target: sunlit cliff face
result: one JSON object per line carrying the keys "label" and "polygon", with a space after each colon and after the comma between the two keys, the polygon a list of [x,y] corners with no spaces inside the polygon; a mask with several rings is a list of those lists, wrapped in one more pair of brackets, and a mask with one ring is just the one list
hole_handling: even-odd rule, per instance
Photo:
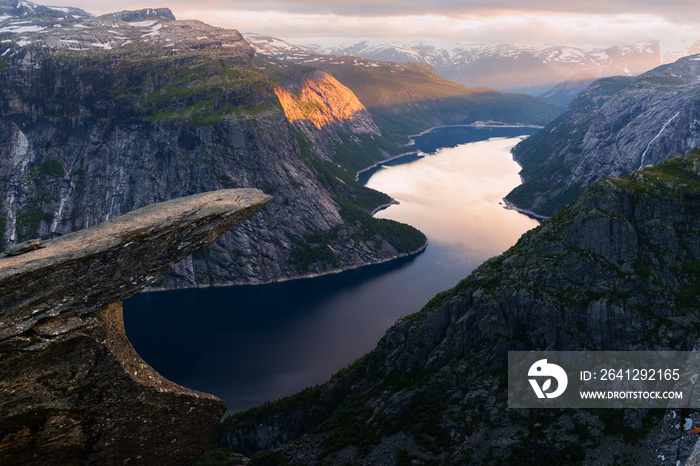
{"label": "sunlit cliff face", "polygon": [[[361,112],[366,113],[366,109],[353,93],[329,74],[324,72],[319,72],[304,78],[299,86],[290,90],[285,88],[279,87],[275,89],[277,95],[288,120],[293,123],[299,120],[305,120],[313,124],[319,129],[329,125],[351,121]],[[365,132],[377,132],[369,129]]]}

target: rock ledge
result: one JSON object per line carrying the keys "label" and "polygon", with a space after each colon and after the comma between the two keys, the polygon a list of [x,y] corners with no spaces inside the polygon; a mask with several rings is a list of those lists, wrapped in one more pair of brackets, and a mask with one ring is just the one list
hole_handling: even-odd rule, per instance
{"label": "rock ledge", "polygon": [[0,260],[0,460],[0,464],[190,464],[206,449],[208,441],[225,409],[225,403],[214,396],[186,389],[163,378],[137,355],[124,333],[121,302],[155,281],[162,272],[258,212],[272,198],[255,189],[235,189],[200,194],[146,207],[88,229],[45,242]]}

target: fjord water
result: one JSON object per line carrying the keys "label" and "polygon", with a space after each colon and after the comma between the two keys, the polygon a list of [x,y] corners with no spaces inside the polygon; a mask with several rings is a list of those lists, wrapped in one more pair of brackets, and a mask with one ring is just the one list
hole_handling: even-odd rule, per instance
{"label": "fjord water", "polygon": [[390,218],[416,226],[428,236],[430,243],[426,251],[414,257],[328,276],[261,286],[241,286],[139,294],[123,304],[127,335],[139,354],[165,377],[184,386],[216,395],[228,403],[230,413],[245,409],[297,392],[308,386],[324,382],[335,372],[372,349],[387,329],[400,317],[416,312],[437,293],[453,286],[485,260],[504,251],[537,222],[502,205],[502,198],[519,183],[518,167],[508,151],[534,129],[529,128],[475,127],[438,128],[415,138],[419,156],[388,163],[363,174],[367,185],[389,194],[400,202],[378,213],[377,217]]}

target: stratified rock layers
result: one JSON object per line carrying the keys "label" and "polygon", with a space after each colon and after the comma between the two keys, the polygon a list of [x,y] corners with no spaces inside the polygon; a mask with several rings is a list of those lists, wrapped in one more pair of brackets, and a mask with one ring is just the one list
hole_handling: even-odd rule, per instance
{"label": "stratified rock layers", "polygon": [[166,269],[214,240],[256,213],[269,201],[270,197],[257,190],[235,189],[201,194],[143,208],[95,227],[43,243],[41,248],[0,260],[0,460],[0,464],[190,464],[204,451],[218,421],[225,411],[225,403],[213,396],[181,387],[163,378],[137,355],[124,333],[121,302],[150,284]]}

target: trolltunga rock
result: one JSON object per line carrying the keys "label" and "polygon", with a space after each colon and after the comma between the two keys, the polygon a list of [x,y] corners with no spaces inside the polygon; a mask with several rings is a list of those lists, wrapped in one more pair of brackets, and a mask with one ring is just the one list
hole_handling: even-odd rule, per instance
{"label": "trolltunga rock", "polygon": [[257,213],[271,198],[256,189],[218,190],[146,207],[88,229],[16,251],[0,259],[0,464],[191,464],[207,447],[218,421],[225,411],[226,404],[216,397],[185,388],[165,379],[141,359],[130,344],[124,332],[121,301],[135,294],[156,280],[162,272]]}

